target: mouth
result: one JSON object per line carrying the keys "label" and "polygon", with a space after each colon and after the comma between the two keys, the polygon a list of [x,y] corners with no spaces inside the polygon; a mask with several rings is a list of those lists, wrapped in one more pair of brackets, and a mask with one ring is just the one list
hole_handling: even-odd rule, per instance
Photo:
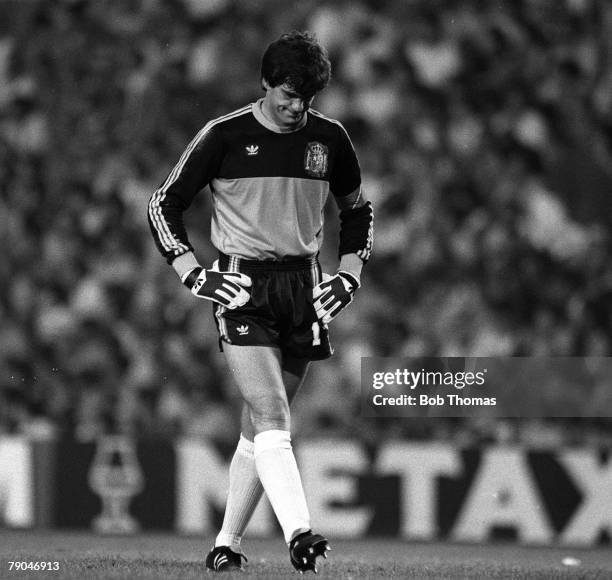
{"label": "mouth", "polygon": [[289,117],[294,120],[298,120],[302,118],[303,114],[303,112],[295,113],[292,112],[288,109],[283,109],[283,112]]}

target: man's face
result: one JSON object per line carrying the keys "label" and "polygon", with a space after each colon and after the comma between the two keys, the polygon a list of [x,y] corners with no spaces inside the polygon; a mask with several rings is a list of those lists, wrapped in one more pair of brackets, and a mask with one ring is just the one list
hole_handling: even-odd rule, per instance
{"label": "man's face", "polygon": [[299,125],[314,99],[314,95],[309,97],[297,94],[287,83],[272,88],[264,79],[263,83],[266,90],[266,94],[263,104],[264,112],[277,126],[285,128],[291,128]]}

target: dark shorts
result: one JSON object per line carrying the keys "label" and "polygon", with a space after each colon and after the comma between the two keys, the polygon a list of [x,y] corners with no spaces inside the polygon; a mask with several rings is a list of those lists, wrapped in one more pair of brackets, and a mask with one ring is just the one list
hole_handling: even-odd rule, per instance
{"label": "dark shorts", "polygon": [[221,254],[219,261],[219,270],[242,272],[252,279],[251,298],[243,307],[231,310],[220,305],[214,304],[215,319],[220,338],[220,349],[223,342],[241,346],[271,346],[279,348],[284,355],[311,360],[321,360],[330,357],[333,352],[329,339],[328,328],[319,323],[313,305],[312,288],[321,281],[321,268],[316,258],[299,258],[280,261],[251,261]]}

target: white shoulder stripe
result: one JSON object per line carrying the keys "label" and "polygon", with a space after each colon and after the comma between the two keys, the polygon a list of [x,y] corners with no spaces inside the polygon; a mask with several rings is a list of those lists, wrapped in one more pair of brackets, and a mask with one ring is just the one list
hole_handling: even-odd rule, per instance
{"label": "white shoulder stripe", "polygon": [[341,122],[337,120],[327,116],[322,113],[318,111],[313,109],[309,109],[308,112],[313,114],[318,117],[323,119],[340,126],[344,128]]}
{"label": "white shoulder stripe", "polygon": [[334,124],[340,127],[348,139],[350,144],[354,149],[354,146],[350,137],[343,124],[339,121],[335,119],[326,116],[318,111],[309,108],[309,113],[311,113],[315,116]]}
{"label": "white shoulder stripe", "polygon": [[252,107],[248,105],[231,113],[210,121],[201,129],[187,147],[179,160],[160,189],[165,192],[177,178],[190,155],[209,130],[221,122],[232,119],[250,112]]}
{"label": "white shoulder stripe", "polygon": [[149,215],[162,245],[166,251],[174,250],[175,253],[180,253],[189,249],[186,245],[178,241],[172,233],[168,224],[163,215],[161,204],[165,198],[168,189],[178,178],[188,159],[191,154],[210,129],[220,123],[240,116],[251,112],[251,105],[249,104],[233,112],[210,121],[203,127],[191,141],[170,173],[160,188],[155,191],[149,202]]}

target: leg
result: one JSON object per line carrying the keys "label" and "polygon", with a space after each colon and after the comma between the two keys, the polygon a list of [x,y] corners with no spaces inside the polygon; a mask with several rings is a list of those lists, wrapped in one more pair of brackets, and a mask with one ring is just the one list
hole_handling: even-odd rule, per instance
{"label": "leg", "polygon": [[289,402],[292,403],[303,384],[305,380],[308,369],[311,362],[305,359],[286,356],[283,358],[282,365],[282,375]]}
{"label": "leg", "polygon": [[[263,488],[256,471],[253,450],[253,443],[254,433],[250,418],[249,406],[244,402],[241,417],[241,436],[230,465],[229,476],[229,489],[222,527],[215,541],[215,547],[226,546],[230,547],[237,552],[241,551],[241,539],[263,493]],[[282,373],[283,381],[289,402],[291,403],[304,381],[309,364],[308,360],[285,357],[282,364]]]}
{"label": "leg", "polygon": [[[287,356],[282,358],[282,378],[288,401],[290,406],[304,383],[310,363],[307,359],[291,357]],[[253,441],[255,433],[251,421],[249,407],[246,402],[243,405],[241,416],[241,433],[248,441]]]}
{"label": "leg", "polygon": [[281,357],[280,350],[274,347],[254,346],[239,346],[224,344],[224,353],[230,370],[248,410],[248,415],[252,425],[254,436],[261,432],[274,429],[289,430],[290,426],[289,403],[283,382]]}
{"label": "leg", "polygon": [[[257,472],[283,530],[287,544],[296,535],[310,529],[309,515],[297,466],[290,443],[290,425],[289,402],[284,383],[282,358],[279,349],[271,347],[258,347],[226,345],[224,350],[230,368],[249,411],[249,415],[254,435],[254,448],[255,464]],[[296,391],[302,381],[296,379]],[[303,364],[304,372],[307,366]]]}
{"label": "leg", "polygon": [[241,540],[245,530],[263,494],[263,489],[255,468],[254,451],[254,443],[241,434],[238,444],[231,461],[229,469],[229,486],[222,526],[220,531],[215,540],[215,547],[224,546],[230,547],[237,552],[241,552]]}

